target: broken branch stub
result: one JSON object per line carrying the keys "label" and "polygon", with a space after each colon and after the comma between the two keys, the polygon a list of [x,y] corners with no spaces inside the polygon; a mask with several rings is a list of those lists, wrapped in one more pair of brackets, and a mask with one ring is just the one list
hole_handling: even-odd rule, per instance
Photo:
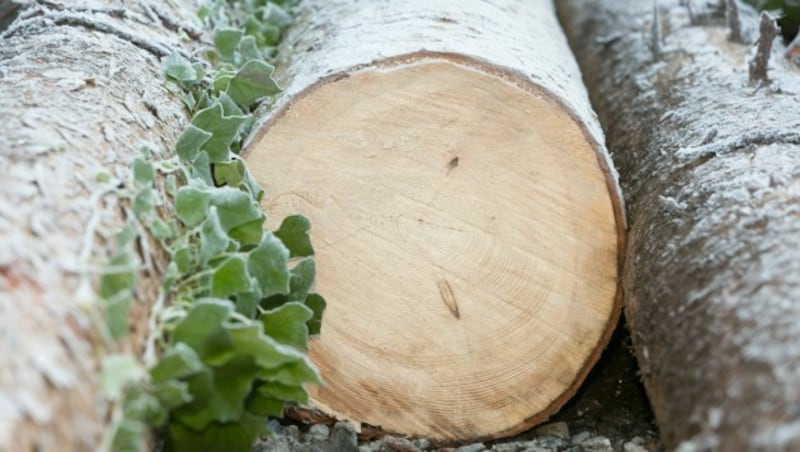
{"label": "broken branch stub", "polygon": [[761,13],[759,25],[759,40],[758,38],[756,53],[748,65],[749,73],[749,81],[751,85],[758,83],[766,84],[769,83],[768,72],[769,61],[771,54],[773,43],[776,37],[780,35],[780,30],[775,20],[766,12]]}

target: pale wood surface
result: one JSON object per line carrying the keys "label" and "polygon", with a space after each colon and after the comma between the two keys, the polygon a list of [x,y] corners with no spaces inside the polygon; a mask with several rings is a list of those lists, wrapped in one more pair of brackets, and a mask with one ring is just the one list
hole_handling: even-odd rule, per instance
{"label": "pale wood surface", "polygon": [[617,315],[618,224],[605,173],[581,125],[549,94],[534,85],[489,72],[486,66],[460,58],[421,55],[316,86],[291,103],[247,154],[248,166],[267,191],[264,203],[274,228],[284,215],[300,212],[310,218],[318,262],[317,290],[329,300],[321,337],[312,342],[311,357],[320,366],[326,385],[312,395],[315,406],[338,417],[376,425],[390,431],[452,441],[501,436],[525,428],[545,418],[563,403],[594,362]]}

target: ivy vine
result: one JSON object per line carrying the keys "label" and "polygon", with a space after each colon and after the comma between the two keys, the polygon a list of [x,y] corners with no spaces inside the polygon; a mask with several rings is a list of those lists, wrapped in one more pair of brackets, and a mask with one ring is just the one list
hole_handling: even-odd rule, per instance
{"label": "ivy vine", "polygon": [[[121,195],[130,203],[126,227],[118,234],[116,250],[101,279],[98,294],[103,302],[108,336],[118,340],[128,332],[128,312],[133,301],[136,279],[142,265],[137,247],[151,242],[170,257],[150,319],[149,334],[142,362],[131,354],[109,354],[102,360],[101,381],[105,394],[113,403],[113,428],[101,448],[108,450],[144,450],[143,434],[149,426],[162,432],[166,451],[248,450],[256,437],[267,432],[266,417],[282,415],[285,402],[304,404],[309,400],[304,385],[321,383],[318,371],[306,356],[308,336],[319,333],[325,300],[311,289],[316,274],[308,220],[300,215],[287,217],[276,232],[263,229],[266,217],[259,204],[264,193],[238,155],[242,140],[254,122],[252,111],[259,101],[279,93],[270,61],[285,29],[291,22],[293,1],[261,0],[213,0],[200,9],[199,16],[212,30],[214,46],[203,55],[210,64],[190,61],[176,53],[163,60],[168,89],[181,96],[193,119],[179,138],[173,157],[162,158],[146,148],[134,161],[131,177]],[[145,258],[151,254],[146,248],[141,254]]]}

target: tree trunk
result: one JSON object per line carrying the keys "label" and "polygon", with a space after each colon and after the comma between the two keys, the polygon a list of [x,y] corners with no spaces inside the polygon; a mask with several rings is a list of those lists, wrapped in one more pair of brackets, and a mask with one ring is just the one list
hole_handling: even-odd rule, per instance
{"label": "tree trunk", "polygon": [[[800,74],[782,57],[782,44],[776,41],[768,73],[771,82],[748,83],[748,63],[756,47],[727,41],[724,15],[704,16],[704,25],[693,25],[689,12],[676,1],[662,1],[654,22],[653,3],[636,0],[609,2],[562,0],[560,14],[577,55],[619,169],[629,212],[628,257],[624,273],[625,313],[632,334],[644,381],[666,445],[674,449],[683,441],[688,450],[800,450],[800,303],[800,182]],[[759,29],[753,17],[744,28]]]}
{"label": "tree trunk", "polygon": [[[98,382],[98,353],[104,346],[92,325],[99,311],[91,289],[114,247],[113,233],[122,226],[120,204],[101,195],[117,188],[99,181],[98,174],[108,174],[126,184],[130,177],[130,164],[142,144],[164,151],[171,150],[186,119],[181,103],[166,91],[159,58],[174,50],[186,49],[176,33],[165,28],[160,20],[126,1],[96,2],[86,1],[62,5],[55,2],[35,2],[19,10],[19,16],[0,37],[0,166],[4,178],[0,190],[0,332],[0,442],[0,450],[94,450],[103,434],[107,407]],[[142,339],[144,319],[160,279],[150,277],[160,269],[161,256],[143,256],[153,264],[138,284],[132,335],[120,347],[138,349]],[[189,0],[160,5],[158,9],[186,18],[195,11]]]}
{"label": "tree trunk", "polygon": [[329,301],[321,337],[312,343],[310,353],[327,384],[313,393],[314,406],[329,414],[405,434],[458,443],[513,434],[542,421],[558,409],[576,390],[606,344],[618,318],[618,270],[624,227],[616,180],[576,66],[548,0],[394,1],[311,0],[280,51],[290,65],[281,75],[286,91],[272,108],[245,153],[249,168],[267,191],[263,207],[275,218],[298,211],[311,218],[318,262],[317,288]]}

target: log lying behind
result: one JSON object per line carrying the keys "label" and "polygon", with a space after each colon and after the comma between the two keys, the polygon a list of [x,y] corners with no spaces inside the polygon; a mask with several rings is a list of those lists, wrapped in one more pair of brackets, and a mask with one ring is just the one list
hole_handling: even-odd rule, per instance
{"label": "log lying behind", "polygon": [[[0,333],[0,450],[82,451],[96,450],[108,419],[98,376],[97,353],[100,346],[91,318],[92,288],[114,248],[113,234],[121,227],[120,204],[98,194],[107,192],[108,184],[97,180],[100,173],[125,181],[130,176],[130,163],[145,143],[162,150],[172,148],[186,118],[181,102],[166,91],[159,56],[111,33],[117,28],[152,44],[174,49],[184,48],[176,34],[144,19],[143,10],[117,2],[97,2],[88,0],[61,5],[54,2],[31,2],[0,37],[0,173],[4,179],[0,187]],[[131,340],[121,346],[134,347],[142,340],[149,299],[153,299],[160,279],[143,278],[138,288]],[[172,2],[167,9],[177,17],[190,17],[194,12],[192,2]],[[104,33],[88,26],[94,23],[104,25]],[[148,256],[158,267],[160,257]]]}
{"label": "log lying behind", "polygon": [[287,89],[245,151],[248,166],[267,191],[263,205],[274,221],[297,211],[311,217],[318,264],[317,290],[329,299],[321,336],[310,348],[327,384],[313,394],[313,404],[326,413],[400,433],[453,442],[510,435],[547,418],[572,395],[604,347],[618,317],[617,271],[624,228],[616,181],[577,69],[549,1],[496,0],[492,1],[318,1],[306,2],[307,12],[290,34],[282,51],[292,64],[283,77]]}
{"label": "log lying behind", "polygon": [[782,57],[782,44],[776,40],[769,71],[771,85],[751,86],[748,82],[749,46],[727,42],[723,16],[711,18],[711,25],[692,26],[686,10],[675,2],[661,2],[660,17],[663,40],[659,58],[651,53],[652,3],[635,0],[612,2],[563,0],[560,13],[606,131],[625,190],[630,224],[627,261],[624,275],[625,311],[642,369],[642,374],[666,445],[671,449],[684,441],[700,450],[800,450],[800,303],[800,133],[800,72]]}

